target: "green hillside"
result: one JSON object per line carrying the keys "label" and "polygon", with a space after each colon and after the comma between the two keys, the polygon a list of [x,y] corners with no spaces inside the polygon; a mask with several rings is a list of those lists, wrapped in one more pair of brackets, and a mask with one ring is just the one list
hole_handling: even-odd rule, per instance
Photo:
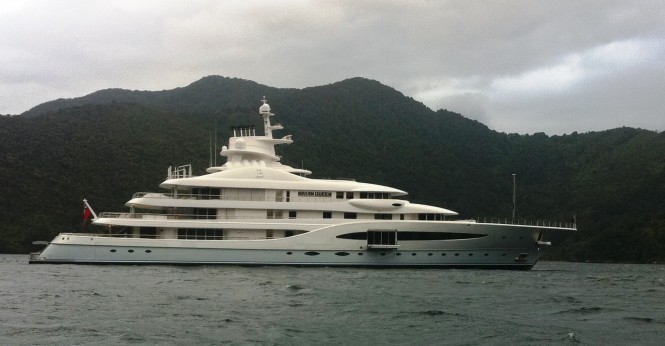
{"label": "green hillside", "polygon": [[210,158],[209,143],[226,144],[230,126],[252,124],[261,127],[257,111],[262,96],[267,96],[277,120],[285,126],[284,134],[293,134],[296,143],[279,149],[285,163],[314,171],[313,177],[344,177],[393,186],[409,192],[411,201],[432,204],[458,211],[462,218],[485,217],[512,217],[512,173],[517,174],[517,218],[562,221],[577,219],[579,231],[551,254],[552,258],[570,260],[646,262],[665,261],[665,134],[630,128],[560,136],[503,134],[489,129],[484,125],[447,110],[432,111],[420,103],[376,81],[355,78],[324,86],[301,89],[277,89],[244,80],[210,76],[182,88],[155,92],[107,89],[76,99],[62,99],[42,104],[17,117],[0,117],[0,178],[5,182],[0,189],[0,252],[29,252],[32,240],[50,240],[56,233],[81,229],[81,199],[87,198],[97,211],[119,211],[135,191],[158,191],[168,166],[192,163],[196,174],[203,174]]}

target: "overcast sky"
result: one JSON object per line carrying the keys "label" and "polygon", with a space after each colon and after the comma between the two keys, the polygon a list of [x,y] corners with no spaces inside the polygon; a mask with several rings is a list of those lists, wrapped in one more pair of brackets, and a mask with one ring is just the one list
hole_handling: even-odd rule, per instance
{"label": "overcast sky", "polygon": [[358,1],[269,1],[67,0],[52,1],[0,0],[0,114],[18,114],[48,100],[83,96],[100,89],[162,90],[185,86],[209,74],[243,78],[274,87],[300,88],[323,85],[358,76],[377,80],[435,109],[447,109],[477,120],[500,132],[560,134],[603,130],[623,126],[637,127],[659,131],[665,131],[665,1]]}

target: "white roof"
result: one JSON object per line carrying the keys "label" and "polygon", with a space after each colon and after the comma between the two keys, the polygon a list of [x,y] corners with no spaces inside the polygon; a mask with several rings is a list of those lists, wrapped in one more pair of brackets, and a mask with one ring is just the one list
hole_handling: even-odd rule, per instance
{"label": "white roof", "polygon": [[163,188],[169,188],[178,186],[185,187],[236,188],[293,190],[316,191],[379,192],[394,195],[408,195],[405,191],[385,186],[375,184],[363,183],[347,180],[310,179],[268,167],[246,167],[194,177],[174,179],[168,179],[159,186]]}

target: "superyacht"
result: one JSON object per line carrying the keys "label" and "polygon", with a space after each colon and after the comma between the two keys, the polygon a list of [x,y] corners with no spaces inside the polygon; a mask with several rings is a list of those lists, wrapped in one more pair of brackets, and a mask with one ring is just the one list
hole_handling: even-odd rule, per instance
{"label": "superyacht", "polygon": [[271,109],[264,97],[259,110],[263,123],[263,135],[252,126],[234,127],[227,146],[222,146],[220,154],[227,161],[221,166],[210,165],[205,175],[193,176],[191,165],[168,168],[166,180],[160,184],[163,192],[138,192],[127,202],[128,212],[105,212],[97,215],[84,199],[84,214],[92,217],[98,233],[60,233],[42,251],[30,254],[30,263],[118,264],[194,264],[392,267],[469,267],[531,269],[552,244],[556,244],[576,230],[575,224],[515,224],[508,222],[481,222],[477,220],[455,220],[456,212],[444,208],[408,202],[405,198],[406,192],[392,187],[346,180],[312,179],[307,177],[311,171],[282,164],[274,146],[293,143],[291,135],[273,138],[273,131],[284,129],[280,124],[271,124]]}

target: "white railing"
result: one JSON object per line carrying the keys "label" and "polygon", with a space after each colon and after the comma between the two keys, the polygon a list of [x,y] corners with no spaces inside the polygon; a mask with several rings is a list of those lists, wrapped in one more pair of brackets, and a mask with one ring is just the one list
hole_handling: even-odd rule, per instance
{"label": "white railing", "polygon": [[473,219],[478,223],[499,224],[514,225],[535,226],[540,227],[550,227],[559,228],[576,229],[577,227],[575,222],[565,222],[545,220],[535,220],[517,219],[513,220],[509,218],[482,217],[482,218]]}
{"label": "white railing", "polygon": [[[287,212],[280,216],[265,216],[265,212],[262,216],[245,216],[219,217],[215,215],[178,214],[168,214],[146,213],[133,213],[111,212],[104,212],[100,214],[99,218],[126,219],[160,220],[271,220],[275,219],[279,220],[288,219],[294,219],[296,218],[289,217]],[[302,217],[302,216],[297,219],[322,219],[322,217]]]}
{"label": "white railing", "polygon": [[116,238],[147,239],[168,239],[191,240],[255,240],[278,239],[275,237],[260,237],[256,236],[252,237],[248,236],[247,237],[231,236],[200,236],[196,237],[194,236],[172,235],[168,236],[151,234],[129,233],[62,233],[63,236],[78,236],[93,237]]}
{"label": "white railing", "polygon": [[172,179],[187,178],[192,176],[192,166],[193,165],[189,164],[187,165],[179,166],[174,168],[171,166],[168,167],[167,173],[167,177],[168,179]]}
{"label": "white railing", "polygon": [[[261,215],[251,216],[230,216],[218,217],[217,215],[177,214],[138,213],[106,212],[102,212],[99,217],[101,218],[124,219],[161,220],[279,220],[294,219],[286,213],[281,216],[265,216]],[[545,220],[530,220],[520,219],[514,220],[507,218],[498,218],[484,217],[471,220],[476,223],[493,224],[518,225],[528,226],[545,227],[572,229],[577,229],[575,222],[560,222]],[[388,221],[400,221],[389,219],[343,219],[348,221],[357,220]],[[307,216],[300,216],[296,219],[324,219],[318,216],[309,215]],[[439,222],[452,221],[465,221],[463,220],[448,220],[405,220],[408,221],[435,221]]]}
{"label": "white railing", "polygon": [[265,198],[240,195],[227,195],[221,196],[218,194],[196,194],[178,193],[177,195],[169,193],[141,192],[137,192],[131,198],[168,199],[183,199],[206,200],[240,201],[263,202],[290,202],[327,203],[345,201],[349,199],[322,198],[318,197],[263,197]]}
{"label": "white railing", "polygon": [[217,219],[217,215],[208,215],[186,214],[168,214],[146,213],[131,213],[109,212],[102,212],[98,218],[106,218],[129,219],[143,219],[148,220],[185,219],[190,220],[199,219],[203,220],[206,219]]}

